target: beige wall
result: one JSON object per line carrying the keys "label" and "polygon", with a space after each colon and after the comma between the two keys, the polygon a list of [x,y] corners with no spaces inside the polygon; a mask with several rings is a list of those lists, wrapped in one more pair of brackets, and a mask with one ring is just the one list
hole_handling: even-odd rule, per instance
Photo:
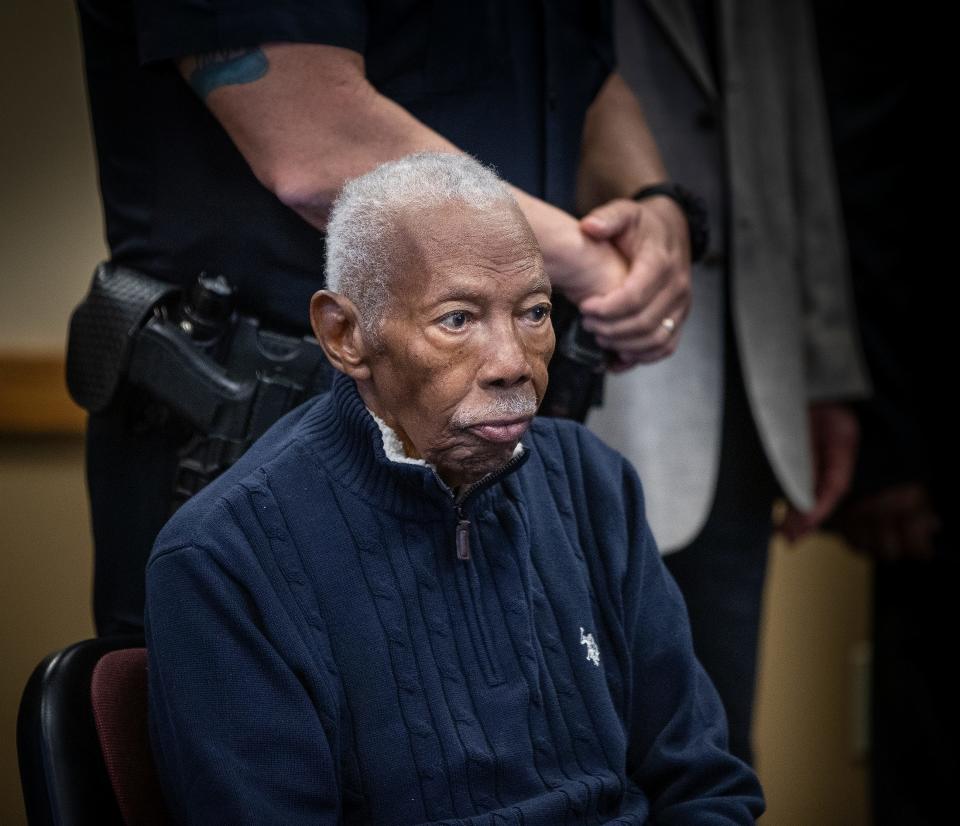
{"label": "beige wall", "polygon": [[[85,289],[92,267],[103,255],[99,206],[86,115],[75,16],[71,5],[58,0],[8,0],[0,5],[0,30],[16,33],[0,52],[0,109],[5,115],[0,144],[0,351],[62,351],[67,315]],[[857,826],[864,823],[864,771],[851,756],[849,731],[856,714],[848,662],[852,647],[867,634],[866,568],[833,542],[817,540],[792,550],[776,546],[768,589],[763,674],[758,712],[758,757],[771,808],[764,822],[776,826]],[[79,438],[0,439],[0,658],[0,824],[23,823],[14,745],[14,723],[20,692],[32,667],[46,652],[91,634],[89,611],[91,556],[82,471],[82,445]]]}
{"label": "beige wall", "polygon": [[63,0],[4,0],[0,5],[0,29],[5,35],[0,57],[0,111],[4,114],[0,133],[0,351],[19,350],[61,351],[69,312],[83,294],[95,264],[104,256],[101,215],[88,125],[76,17],[72,4]]}
{"label": "beige wall", "polygon": [[[76,19],[72,4],[57,0],[6,0],[0,4],[0,29],[6,36],[0,55],[0,110],[4,115],[0,135],[0,354],[62,352],[68,314],[83,293],[95,263],[104,256],[99,202],[88,126]],[[0,434],[0,751],[0,824],[24,823],[15,748],[15,719],[21,691],[33,667],[46,653],[93,634],[89,603],[92,558],[83,477],[81,437],[17,438]]]}
{"label": "beige wall", "polygon": [[16,760],[15,723],[20,694],[34,666],[45,654],[93,634],[90,616],[91,557],[86,500],[83,487],[82,444],[80,438],[40,438],[14,441],[0,436],[0,536],[4,537],[0,553],[0,714],[0,823],[12,825],[23,822],[22,804]]}

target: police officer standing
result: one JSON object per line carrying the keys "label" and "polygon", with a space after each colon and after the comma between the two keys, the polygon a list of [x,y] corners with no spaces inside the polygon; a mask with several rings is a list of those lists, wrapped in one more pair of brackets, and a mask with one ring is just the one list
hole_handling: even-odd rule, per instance
{"label": "police officer standing", "polygon": [[[309,331],[305,309],[322,280],[325,215],[342,182],[392,158],[423,150],[470,153],[496,168],[512,185],[542,248],[552,285],[587,316],[617,322],[604,344],[618,369],[670,355],[689,306],[689,235],[686,214],[669,192],[642,193],[667,177],[636,100],[615,71],[608,4],[584,0],[429,4],[421,1],[293,0],[232,4],[227,8],[181,0],[78,0],[111,263],[144,273],[160,282],[186,287],[202,272],[224,275],[236,292],[236,309],[263,328],[296,337]],[[91,414],[88,429],[88,476],[96,551],[95,620],[101,634],[142,628],[143,568],[154,537],[170,513],[171,494],[192,428],[140,388],[125,384],[104,410]]]}

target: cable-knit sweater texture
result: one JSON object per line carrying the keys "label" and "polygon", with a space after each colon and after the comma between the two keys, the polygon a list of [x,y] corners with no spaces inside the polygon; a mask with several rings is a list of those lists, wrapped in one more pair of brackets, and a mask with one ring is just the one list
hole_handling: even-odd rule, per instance
{"label": "cable-knit sweater texture", "polygon": [[[749,824],[764,808],[755,774],[726,752],[725,721],[715,691],[693,655],[683,601],[662,564],[645,521],[640,483],[629,464],[578,424],[538,418],[524,439],[525,451],[502,472],[473,487],[459,505],[429,467],[390,461],[383,452],[381,434],[351,380],[339,375],[331,392],[287,414],[237,465],[178,512],[159,537],[146,573],[151,737],[161,783],[178,822],[204,824],[523,824]],[[468,522],[469,559],[457,558],[457,522]]]}

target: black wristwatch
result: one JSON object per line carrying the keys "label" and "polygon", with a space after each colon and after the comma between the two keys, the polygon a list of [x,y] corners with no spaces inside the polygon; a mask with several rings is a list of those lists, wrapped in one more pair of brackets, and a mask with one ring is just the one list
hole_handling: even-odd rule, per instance
{"label": "black wristwatch", "polygon": [[661,195],[671,198],[681,209],[686,217],[690,241],[691,261],[696,262],[702,259],[707,250],[709,242],[709,231],[708,214],[705,202],[702,198],[679,184],[665,182],[642,188],[631,197],[637,202],[650,197]]}

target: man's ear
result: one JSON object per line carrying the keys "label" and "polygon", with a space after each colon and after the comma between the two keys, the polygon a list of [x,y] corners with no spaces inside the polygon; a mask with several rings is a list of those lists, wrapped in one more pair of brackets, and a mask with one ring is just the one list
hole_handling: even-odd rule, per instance
{"label": "man's ear", "polygon": [[359,321],[359,314],[353,302],[340,294],[321,289],[313,295],[310,304],[310,315],[312,328],[330,363],[337,369],[358,381],[370,379],[370,369],[367,361],[369,352]]}

